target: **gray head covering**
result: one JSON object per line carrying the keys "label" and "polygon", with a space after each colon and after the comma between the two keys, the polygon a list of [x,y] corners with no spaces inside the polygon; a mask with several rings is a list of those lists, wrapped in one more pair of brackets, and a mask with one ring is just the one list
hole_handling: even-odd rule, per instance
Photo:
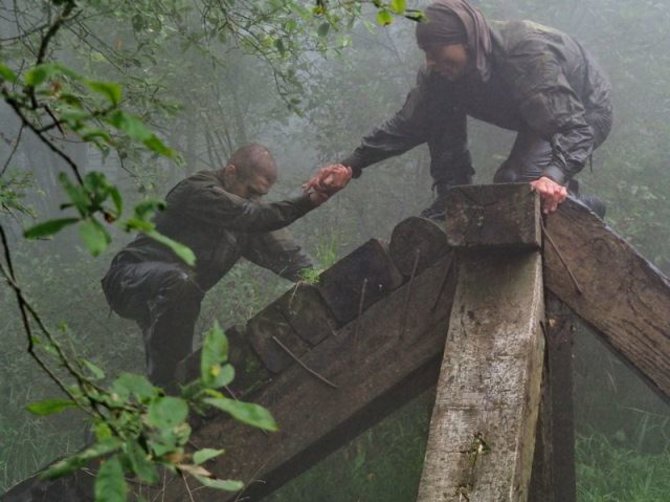
{"label": "gray head covering", "polygon": [[475,67],[484,82],[489,79],[490,73],[488,58],[491,52],[491,35],[489,26],[480,11],[472,6],[464,0],[439,0],[425,9],[426,20],[417,24],[416,31],[417,42],[420,48],[425,51],[431,47],[462,43],[468,46],[470,55],[474,58]]}

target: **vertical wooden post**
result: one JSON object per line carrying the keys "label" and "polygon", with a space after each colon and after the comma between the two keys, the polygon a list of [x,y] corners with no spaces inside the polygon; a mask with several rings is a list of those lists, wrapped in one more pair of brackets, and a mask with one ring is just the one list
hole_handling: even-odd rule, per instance
{"label": "vertical wooden post", "polygon": [[540,395],[544,345],[540,324],[544,316],[541,254],[539,250],[539,206],[536,195],[531,193],[526,185],[500,186],[460,187],[447,206],[447,231],[451,245],[459,247],[459,276],[430,428],[425,462],[418,495],[419,502],[458,501],[482,502],[526,500],[528,495]]}
{"label": "vertical wooden post", "polygon": [[548,293],[547,298],[545,331],[547,348],[542,398],[531,484],[530,502],[575,502],[576,498],[573,387],[573,347],[574,313],[553,295]]}

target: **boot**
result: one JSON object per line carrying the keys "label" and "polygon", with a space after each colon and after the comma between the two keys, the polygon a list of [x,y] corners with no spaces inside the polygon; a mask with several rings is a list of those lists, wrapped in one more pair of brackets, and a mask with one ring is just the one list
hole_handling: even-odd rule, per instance
{"label": "boot", "polygon": [[428,207],[421,211],[420,215],[424,218],[439,221],[444,221],[446,218],[446,206],[447,194],[449,187],[449,185],[442,183],[436,183],[433,184],[433,189],[436,195],[432,204]]}

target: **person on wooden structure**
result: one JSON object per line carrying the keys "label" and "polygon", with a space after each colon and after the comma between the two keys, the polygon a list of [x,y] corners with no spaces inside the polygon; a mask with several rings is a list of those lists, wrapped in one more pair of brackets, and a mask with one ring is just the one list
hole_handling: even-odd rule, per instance
{"label": "person on wooden structure", "polygon": [[[192,351],[195,325],[204,295],[243,257],[292,281],[300,280],[301,271],[312,266],[311,260],[290,237],[283,228],[324,202],[348,181],[351,171],[343,166],[326,166],[320,171],[328,181],[315,186],[306,186],[303,195],[279,202],[263,203],[260,199],[267,194],[277,179],[277,165],[268,149],[257,143],[237,149],[224,167],[214,171],[201,171],[181,181],[166,195],[166,209],[155,217],[156,230],[162,234],[189,247],[196,256],[195,267],[188,266],[171,249],[152,238],[141,234],[115,256],[101,284],[109,305],[119,315],[136,321],[143,332],[148,376],[153,383],[171,392],[175,390],[175,373],[178,363]],[[333,172],[340,172],[339,187],[328,174]]]}
{"label": "person on wooden structure", "polygon": [[[410,92],[403,107],[389,120],[364,137],[360,146],[341,163],[352,168],[354,177],[360,176],[363,168],[392,156],[399,155],[420,144],[428,143],[431,159],[430,169],[436,193],[435,202],[422,212],[422,216],[440,219],[444,217],[444,199],[450,186],[471,183],[474,172],[467,141],[466,121],[468,116],[518,132],[510,154],[495,173],[494,182],[529,182],[542,198],[544,213],[552,213],[569,193],[578,196],[578,184],[574,177],[585,166],[593,151],[607,138],[612,122],[611,87],[608,79],[591,55],[574,39],[566,34],[530,21],[488,22],[479,11],[464,0],[439,0],[426,8],[424,21],[417,24],[416,37],[419,47],[425,52],[426,64],[419,72],[416,85]],[[596,197],[581,197],[582,201],[602,217],[606,206]]]}

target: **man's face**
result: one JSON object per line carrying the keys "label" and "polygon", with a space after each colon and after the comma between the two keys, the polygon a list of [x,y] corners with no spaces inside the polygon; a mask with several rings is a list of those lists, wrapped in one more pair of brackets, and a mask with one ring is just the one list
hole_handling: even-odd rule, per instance
{"label": "man's face", "polygon": [[276,180],[276,174],[275,169],[259,169],[255,171],[246,173],[242,172],[235,166],[230,165],[225,169],[230,169],[228,181],[226,185],[226,190],[242,198],[253,200],[257,200],[268,193]]}
{"label": "man's face", "polygon": [[449,44],[451,45],[438,46],[432,47],[425,51],[426,63],[429,69],[439,74],[443,77],[451,81],[455,81],[463,77],[469,69],[470,58],[468,54],[467,47],[463,44]]}

